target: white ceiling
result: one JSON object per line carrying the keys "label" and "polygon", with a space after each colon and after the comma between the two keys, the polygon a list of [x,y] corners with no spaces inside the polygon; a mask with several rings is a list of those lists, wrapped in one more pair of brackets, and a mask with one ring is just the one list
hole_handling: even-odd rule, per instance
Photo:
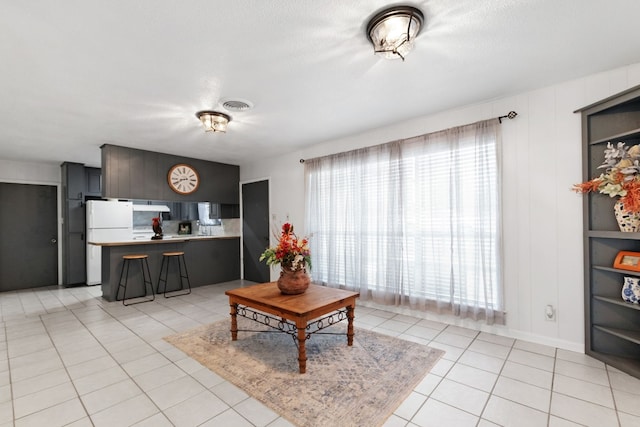
{"label": "white ceiling", "polygon": [[[0,159],[59,163],[69,161],[100,166],[100,146],[106,143],[235,164],[253,160],[459,106],[513,94],[640,61],[640,0],[426,0],[406,2],[422,10],[427,23],[405,63],[376,57],[364,33],[367,19],[390,3],[383,0],[205,0],[32,0],[24,1],[0,0]],[[205,133],[194,113],[205,108],[225,111],[218,102],[226,98],[250,100],[255,106],[251,111],[230,113],[233,119],[226,134]]]}

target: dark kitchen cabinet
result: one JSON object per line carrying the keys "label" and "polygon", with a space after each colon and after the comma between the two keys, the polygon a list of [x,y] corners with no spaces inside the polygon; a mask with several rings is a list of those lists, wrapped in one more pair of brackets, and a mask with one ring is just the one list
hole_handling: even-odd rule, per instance
{"label": "dark kitchen cabinet", "polygon": [[240,208],[239,204],[221,204],[220,207],[221,218],[240,218]]}
{"label": "dark kitchen cabinet", "polygon": [[102,178],[101,169],[99,168],[85,167],[86,196],[97,197],[101,197],[102,193]]}
{"label": "dark kitchen cabinet", "polygon": [[63,192],[66,199],[73,199],[82,200],[84,199],[85,185],[85,168],[83,164],[66,162],[61,165]]}
{"label": "dark kitchen cabinet", "polygon": [[[105,198],[167,200],[182,202],[190,202],[213,201],[229,204],[239,204],[239,166],[129,148],[106,144],[101,147],[102,151],[102,174],[103,194]],[[198,172],[200,179],[200,185],[194,193],[185,195],[172,191],[168,184],[167,175],[172,166],[181,163],[190,164]]]}
{"label": "dark kitchen cabinet", "polygon": [[84,164],[66,162],[61,165],[61,175],[63,187],[62,216],[63,223],[62,228],[62,274],[62,281],[64,285],[70,285],[86,283],[86,246],[85,223],[85,197],[89,195],[87,184],[87,172]]}

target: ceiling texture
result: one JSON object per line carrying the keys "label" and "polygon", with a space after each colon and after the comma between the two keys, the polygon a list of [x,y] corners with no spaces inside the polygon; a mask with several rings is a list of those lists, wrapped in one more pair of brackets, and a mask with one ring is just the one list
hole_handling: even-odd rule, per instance
{"label": "ceiling texture", "polygon": [[[640,61],[640,0],[429,0],[405,2],[423,11],[426,23],[405,62],[377,57],[364,32],[368,19],[391,3],[381,0],[185,0],[32,0],[26,1],[0,0],[0,159],[55,163],[70,161],[100,167],[100,146],[106,143],[233,164],[244,163],[440,111],[518,93]],[[206,133],[194,113],[204,109],[213,109],[232,115],[227,133]],[[226,111],[220,103],[226,99],[250,101],[254,108],[241,112]]]}

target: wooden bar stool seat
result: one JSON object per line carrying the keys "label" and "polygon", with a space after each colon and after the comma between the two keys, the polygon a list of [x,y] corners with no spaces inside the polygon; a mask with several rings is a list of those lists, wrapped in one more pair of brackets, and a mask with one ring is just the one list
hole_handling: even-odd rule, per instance
{"label": "wooden bar stool seat", "polygon": [[[191,288],[187,268],[183,251],[175,251],[173,252],[164,252],[163,254],[157,286],[157,293],[160,294],[161,283],[163,283],[163,288],[162,292],[164,297],[167,298],[190,294],[191,292]],[[177,262],[178,272],[179,288],[171,291],[167,291],[167,285],[169,269],[169,264],[171,259],[175,259]],[[172,293],[168,296],[168,292]]]}
{"label": "wooden bar stool seat", "polygon": [[[123,289],[122,296],[122,301],[125,306],[152,301],[155,299],[148,262],[148,255],[144,254],[131,254],[123,256],[123,264],[120,276],[118,289],[116,295],[116,301],[121,301],[118,297],[121,288]],[[130,262],[139,261],[140,269],[141,270],[144,294],[132,297],[127,297],[127,290],[129,274]],[[127,301],[135,300],[136,301],[127,303]],[[150,291],[147,293],[147,285]],[[152,297],[148,297],[149,293]]]}

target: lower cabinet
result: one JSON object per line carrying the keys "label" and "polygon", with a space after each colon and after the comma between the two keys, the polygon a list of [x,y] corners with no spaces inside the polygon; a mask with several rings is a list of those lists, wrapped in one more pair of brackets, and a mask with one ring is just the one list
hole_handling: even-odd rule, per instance
{"label": "lower cabinet", "polygon": [[[184,251],[187,268],[191,286],[195,287],[240,279],[240,240],[238,236],[233,238],[197,239],[181,242],[173,242],[166,240],[159,243],[153,242],[142,244],[107,246],[102,246],[102,288],[103,298],[109,301],[115,301],[121,271],[123,263],[122,256],[128,254],[147,254],[149,267],[154,289],[156,292],[163,252]],[[140,274],[139,268],[132,266],[129,272],[129,281],[128,286],[132,295],[143,295],[144,291]],[[177,267],[172,262],[167,290],[174,290],[179,282],[176,273]]]}

